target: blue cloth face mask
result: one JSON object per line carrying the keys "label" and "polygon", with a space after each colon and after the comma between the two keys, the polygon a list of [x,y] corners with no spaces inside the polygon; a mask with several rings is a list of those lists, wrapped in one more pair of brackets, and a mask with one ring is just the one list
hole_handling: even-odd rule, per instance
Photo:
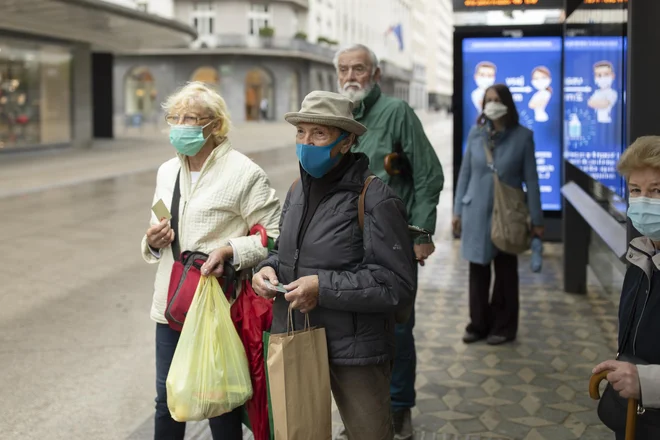
{"label": "blue cloth face mask", "polygon": [[645,197],[632,197],[629,201],[628,215],[634,227],[643,235],[654,241],[660,241],[660,199],[649,198]]}
{"label": "blue cloth face mask", "polygon": [[342,154],[338,154],[334,157],[330,157],[332,149],[342,141],[348,137],[348,133],[343,132],[338,139],[329,145],[320,147],[318,146],[296,143],[296,153],[300,163],[305,171],[315,178],[321,178],[337,164],[341,158]]}
{"label": "blue cloth face mask", "polygon": [[212,121],[203,126],[175,125],[170,128],[170,142],[179,153],[188,156],[195,156],[202,148],[211,135],[205,138],[202,130],[215,121]]}

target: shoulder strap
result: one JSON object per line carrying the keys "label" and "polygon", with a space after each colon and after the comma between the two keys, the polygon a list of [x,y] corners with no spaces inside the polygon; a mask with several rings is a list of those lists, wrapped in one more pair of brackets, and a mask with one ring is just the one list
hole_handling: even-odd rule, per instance
{"label": "shoulder strap", "polygon": [[489,142],[486,140],[484,140],[484,149],[486,156],[487,164],[491,169],[494,165],[494,161],[493,157],[492,150],[489,146]]}
{"label": "shoulder strap", "polygon": [[171,205],[171,227],[175,233],[175,237],[172,245],[173,257],[175,261],[178,260],[181,253],[179,238],[179,231],[178,227],[179,221],[179,213],[180,195],[181,197],[180,188],[180,176],[181,172],[179,169],[174,187],[172,200]]}
{"label": "shoulder strap", "polygon": [[297,184],[300,180],[300,178],[297,178],[292,184],[289,191],[292,192],[295,188]]}
{"label": "shoulder strap", "polygon": [[362,191],[359,197],[358,206],[358,218],[360,229],[363,230],[364,228],[365,204],[365,198],[366,192],[368,188],[371,183],[376,177],[375,175],[370,175],[365,181]]}

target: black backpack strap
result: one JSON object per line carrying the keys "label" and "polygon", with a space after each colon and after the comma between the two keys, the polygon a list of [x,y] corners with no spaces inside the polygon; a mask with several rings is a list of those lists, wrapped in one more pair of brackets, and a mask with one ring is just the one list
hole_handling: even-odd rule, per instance
{"label": "black backpack strap", "polygon": [[171,227],[175,233],[175,237],[172,245],[173,257],[175,261],[179,259],[181,252],[179,238],[179,209],[181,193],[180,192],[180,176],[181,172],[179,169],[174,187],[171,205]]}

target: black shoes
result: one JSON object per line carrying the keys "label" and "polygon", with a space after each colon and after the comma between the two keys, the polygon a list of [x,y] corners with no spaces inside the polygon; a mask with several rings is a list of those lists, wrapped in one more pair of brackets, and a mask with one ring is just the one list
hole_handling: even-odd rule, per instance
{"label": "black shoes", "polygon": [[515,337],[511,338],[506,336],[494,335],[485,336],[472,332],[466,331],[463,336],[462,340],[465,344],[469,344],[477,342],[486,339],[487,344],[493,346],[500,345],[505,343],[514,341]]}
{"label": "black shoes", "polygon": [[515,340],[515,338],[511,338],[503,336],[495,335],[489,335],[487,338],[487,344],[490,345],[494,346],[504,344],[504,343],[511,342]]}
{"label": "black shoes", "polygon": [[466,331],[464,334],[462,339],[464,343],[469,344],[480,341],[481,340],[486,339],[486,336],[483,336],[479,334]]}

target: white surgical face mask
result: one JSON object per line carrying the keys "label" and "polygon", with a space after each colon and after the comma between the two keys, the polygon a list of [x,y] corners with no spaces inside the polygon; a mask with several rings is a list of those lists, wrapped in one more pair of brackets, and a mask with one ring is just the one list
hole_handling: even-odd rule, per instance
{"label": "white surgical face mask", "polygon": [[534,79],[530,82],[534,88],[538,90],[545,90],[550,86],[551,82],[552,81],[548,78],[542,78],[538,79]]}
{"label": "white surgical face mask", "polygon": [[595,78],[595,81],[599,88],[610,88],[612,85],[613,81],[613,77],[609,76],[605,76],[603,77],[599,77]]}
{"label": "white surgical face mask", "polygon": [[[371,80],[369,83],[364,89],[361,84],[358,82],[353,81],[345,83],[343,87],[341,85],[338,80],[337,84],[337,88],[340,94],[341,94],[357,104],[365,99],[369,94],[373,88],[375,83]],[[350,88],[348,87],[356,87],[357,90]]]}
{"label": "white surgical face mask", "polygon": [[495,78],[493,77],[488,77],[478,76],[474,79],[477,85],[480,89],[486,89],[492,86],[495,82]]}
{"label": "white surgical face mask", "polygon": [[483,113],[489,120],[494,121],[499,119],[507,114],[508,108],[503,104],[499,102],[489,102],[485,105]]}

